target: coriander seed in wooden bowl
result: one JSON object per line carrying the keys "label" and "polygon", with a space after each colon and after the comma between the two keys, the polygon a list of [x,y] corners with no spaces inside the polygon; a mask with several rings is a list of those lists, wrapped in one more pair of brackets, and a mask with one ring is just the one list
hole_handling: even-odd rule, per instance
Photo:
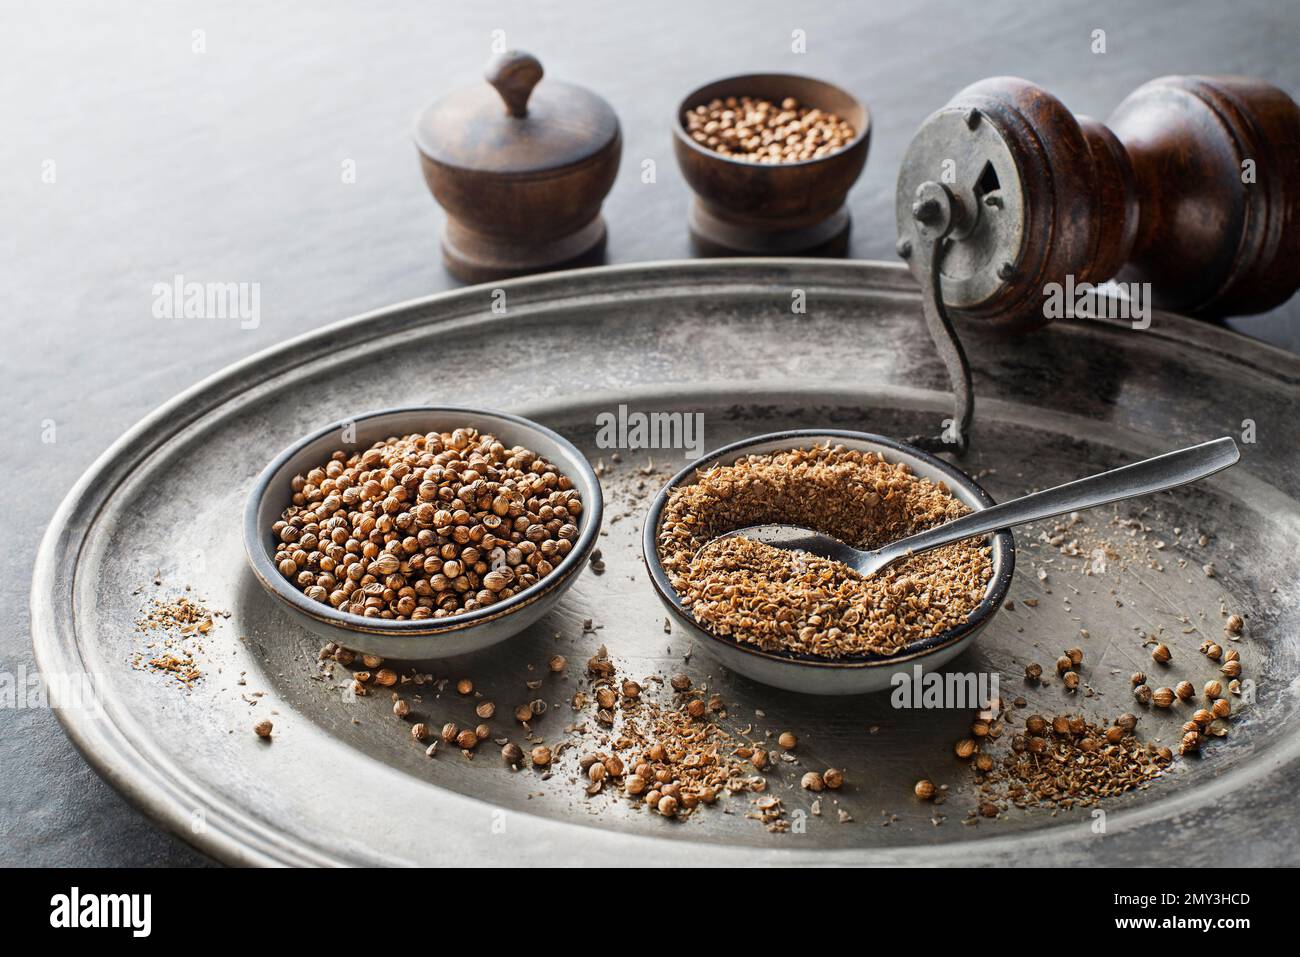
{"label": "coriander seed in wooden bowl", "polygon": [[600,485],[588,461],[570,442],[538,423],[505,413],[445,407],[388,410],[345,420],[298,440],[265,468],[250,494],[244,517],[245,549],[257,580],[302,624],[323,637],[354,650],[396,659],[427,660],[475,652],[512,636],[541,617],[573,582],[595,544],[603,511]]}
{"label": "coriander seed in wooden bowl", "polygon": [[838,563],[773,548],[745,538],[718,538],[729,531],[767,522],[808,526],[864,548],[881,545],[994,503],[978,484],[957,468],[911,446],[872,434],[832,430],[802,430],[755,437],[726,447],[689,466],[672,479],[652,504],[643,535],[643,553],[655,588],[666,607],[706,651],[730,669],[759,682],[792,691],[822,694],[857,694],[887,689],[894,674],[916,664],[935,669],[961,652],[987,624],[1006,596],[1014,566],[1014,542],[1009,530],[919,554],[865,579]]}
{"label": "coriander seed in wooden bowl", "polygon": [[842,254],[846,246],[850,220],[845,198],[866,164],[871,124],[868,108],[846,91],[827,82],[790,74],[751,74],[726,78],[696,89],[680,102],[674,122],[674,152],[686,181],[695,194],[688,223],[696,243],[707,252],[735,252],[761,255]]}

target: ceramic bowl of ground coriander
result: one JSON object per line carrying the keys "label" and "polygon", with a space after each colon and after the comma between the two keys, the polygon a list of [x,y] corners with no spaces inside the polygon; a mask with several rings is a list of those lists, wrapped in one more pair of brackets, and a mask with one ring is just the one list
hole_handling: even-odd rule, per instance
{"label": "ceramic bowl of ground coriander", "polygon": [[546,613],[574,581],[595,545],[603,513],[599,481],[585,457],[562,436],[531,420],[500,412],[448,407],[416,407],[375,412],[340,421],[297,440],[266,466],[251,490],[244,514],[245,549],[255,577],[301,624],[322,637],[356,651],[402,660],[429,660],[475,652],[513,636]]}
{"label": "ceramic bowl of ground coriander", "polygon": [[867,579],[838,563],[737,537],[718,539],[724,533],[752,525],[782,523],[810,527],[862,548],[873,548],[995,504],[983,489],[961,470],[911,446],[866,433],[806,429],[762,436],[723,448],[675,475],[651,506],[643,536],[643,550],[654,587],[671,614],[722,664],[748,678],[790,691],[819,694],[861,694],[889,688],[894,674],[918,664],[929,671],[958,655],[986,625],[1005,599],[1014,567],[1014,542],[1009,530],[918,554]]}

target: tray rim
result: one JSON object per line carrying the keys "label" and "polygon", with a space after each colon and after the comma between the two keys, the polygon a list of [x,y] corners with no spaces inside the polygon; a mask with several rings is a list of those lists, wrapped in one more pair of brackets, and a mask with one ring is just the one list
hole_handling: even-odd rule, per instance
{"label": "tray rim", "polygon": [[[605,300],[617,303],[620,290],[650,288],[655,277],[687,278],[678,289],[657,288],[656,297],[699,295],[708,288],[697,280],[714,276],[714,286],[778,283],[781,271],[798,271],[810,281],[845,287],[844,297],[863,292],[919,300],[919,291],[904,265],[870,260],[830,260],[794,257],[740,257],[696,260],[670,260],[569,270],[463,287],[405,301],[335,321],[259,351],[205,377],[144,416],[95,459],[60,502],[44,533],[34,562],[29,604],[35,661],[42,675],[59,672],[59,664],[81,664],[62,673],[88,674],[75,621],[54,611],[75,599],[74,580],[86,534],[134,465],[248,387],[250,370],[269,369],[257,382],[316,361],[362,326],[373,327],[365,342],[381,339],[430,320],[445,323],[482,314],[485,298],[495,289],[530,291],[510,307],[515,317],[571,299],[590,305]],[[48,699],[67,735],[93,769],[152,821],[216,860],[238,865],[341,865],[370,862],[330,853],[290,839],[211,794],[200,780],[156,765],[116,720],[86,720],[86,711],[62,706],[60,682],[51,682]],[[1209,353],[1276,378],[1292,388],[1300,386],[1300,357],[1230,329],[1176,314],[1157,311],[1146,334],[1176,346]],[[738,863],[821,863],[936,864],[953,855],[948,845],[810,850],[728,846],[710,842],[711,854]],[[989,862],[1037,847],[1059,844],[1065,837],[1058,828],[982,838],[956,845],[970,858]],[[1167,819],[1195,804],[1202,809],[1222,794],[1226,775],[1162,804],[1122,811],[1130,825]],[[549,825],[567,834],[579,827],[590,844],[638,844],[647,849],[689,844],[544,818]],[[1257,778],[1272,774],[1295,774],[1300,742],[1293,742],[1284,755],[1240,770]],[[202,805],[219,811],[200,834],[189,827],[194,801],[181,796],[203,794]],[[1064,319],[1067,325],[1128,326],[1122,319]],[[58,560],[70,550],[72,561]]]}

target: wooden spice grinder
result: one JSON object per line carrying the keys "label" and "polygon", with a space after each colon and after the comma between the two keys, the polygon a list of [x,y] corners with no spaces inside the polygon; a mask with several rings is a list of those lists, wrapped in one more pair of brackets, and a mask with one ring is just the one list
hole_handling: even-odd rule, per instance
{"label": "wooden spice grinder", "polygon": [[479,282],[597,260],[607,237],[600,206],[615,180],[621,154],[621,134],[616,114],[605,100],[585,88],[552,80],[544,81],[541,63],[528,53],[512,51],[492,59],[486,69],[487,83],[459,89],[425,109],[416,120],[415,137],[427,186],[448,215],[441,245],[448,270],[465,281]]}
{"label": "wooden spice grinder", "polygon": [[978,327],[1019,331],[1045,324],[1044,298],[1050,283],[1096,284],[1112,278],[1149,284],[1155,307],[1212,317],[1265,311],[1285,301],[1300,287],[1300,109],[1286,93],[1264,82],[1244,77],[1170,76],[1145,83],[1123,101],[1106,124],[1070,113],[1055,97],[1024,79],[989,78],[966,88],[923,123],[904,156],[897,187],[898,250],[923,286],[927,322],[958,392],[958,408],[945,436],[947,447],[964,447],[971,411],[969,371],[950,317],[958,315]]}

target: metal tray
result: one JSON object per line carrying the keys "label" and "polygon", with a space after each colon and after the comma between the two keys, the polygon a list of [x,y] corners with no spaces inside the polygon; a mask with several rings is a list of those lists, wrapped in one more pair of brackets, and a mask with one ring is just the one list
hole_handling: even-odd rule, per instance
{"label": "metal tray", "polygon": [[[711,260],[578,271],[467,289],[339,322],[231,367],[168,403],[116,442],[78,483],[52,520],[36,565],[31,610],[37,658],[47,678],[92,675],[103,710],[80,708],[55,687],[62,722],[92,765],[151,817],[220,860],[245,864],[862,863],[1239,864],[1297,863],[1300,613],[1299,359],[1210,325],[1158,313],[1149,331],[1100,320],[1065,321],[1024,339],[968,338],[979,400],[967,467],[998,499],[1255,424],[1240,466],[1199,486],[1086,517],[1099,535],[1143,556],[1091,574],[1023,529],[1010,609],[951,668],[1000,672],[1004,697],[1026,696],[1032,708],[1110,716],[1133,707],[1127,675],[1150,662],[1144,636],[1157,633],[1176,650],[1174,675],[1201,683],[1215,671],[1197,651],[1202,635],[1222,634],[1222,606],[1249,616],[1239,648],[1258,700],[1239,707],[1230,733],[1150,787],[1110,801],[1105,812],[1025,810],[968,825],[973,773],[951,755],[971,712],[894,710],[887,696],[825,701],[770,690],[728,674],[665,627],[640,558],[638,535],[646,502],[689,452],[626,450],[606,474],[605,575],[586,572],[553,613],[519,637],[479,656],[432,669],[441,677],[469,677],[502,707],[495,727],[514,736],[509,714],[555,652],[569,656],[569,672],[542,687],[552,709],[537,730],[558,741],[586,658],[603,642],[622,671],[638,676],[683,670],[725,697],[732,729],[799,733],[798,764],[779,763],[770,787],[799,818],[795,833],[767,833],[740,794],[684,821],[669,822],[605,795],[589,799],[573,781],[577,750],[548,779],[507,769],[490,747],[469,761],[454,752],[427,759],[379,694],[347,703],[336,684],[316,679],[318,645],[263,593],[246,568],[240,542],[240,509],[257,471],[293,438],[346,415],[384,406],[449,403],[495,407],[539,419],[609,466],[612,450],[597,449],[595,415],[618,410],[703,412],[708,448],[760,431],[827,426],[903,436],[931,430],[950,404],[909,275],[893,265],[796,260]],[[134,625],[151,597],[178,595],[187,584],[213,607],[231,612],[205,639],[204,678],[187,692],[171,679],[129,665],[144,640]],[[1069,699],[1060,684],[1031,688],[1019,677],[1027,660],[1051,664],[1067,646],[1082,645],[1091,696]],[[847,768],[845,788],[823,794],[820,817],[797,781],[806,768]],[[470,718],[470,705],[450,689],[420,706],[430,724]],[[921,775],[951,786],[941,826],[910,791]],[[1142,713],[1141,734],[1175,743],[1183,714]],[[277,733],[269,745],[250,732],[259,716],[273,716]],[[1151,530],[1130,539],[1118,520],[1136,516]],[[806,314],[792,313],[793,290],[806,298]]]}

